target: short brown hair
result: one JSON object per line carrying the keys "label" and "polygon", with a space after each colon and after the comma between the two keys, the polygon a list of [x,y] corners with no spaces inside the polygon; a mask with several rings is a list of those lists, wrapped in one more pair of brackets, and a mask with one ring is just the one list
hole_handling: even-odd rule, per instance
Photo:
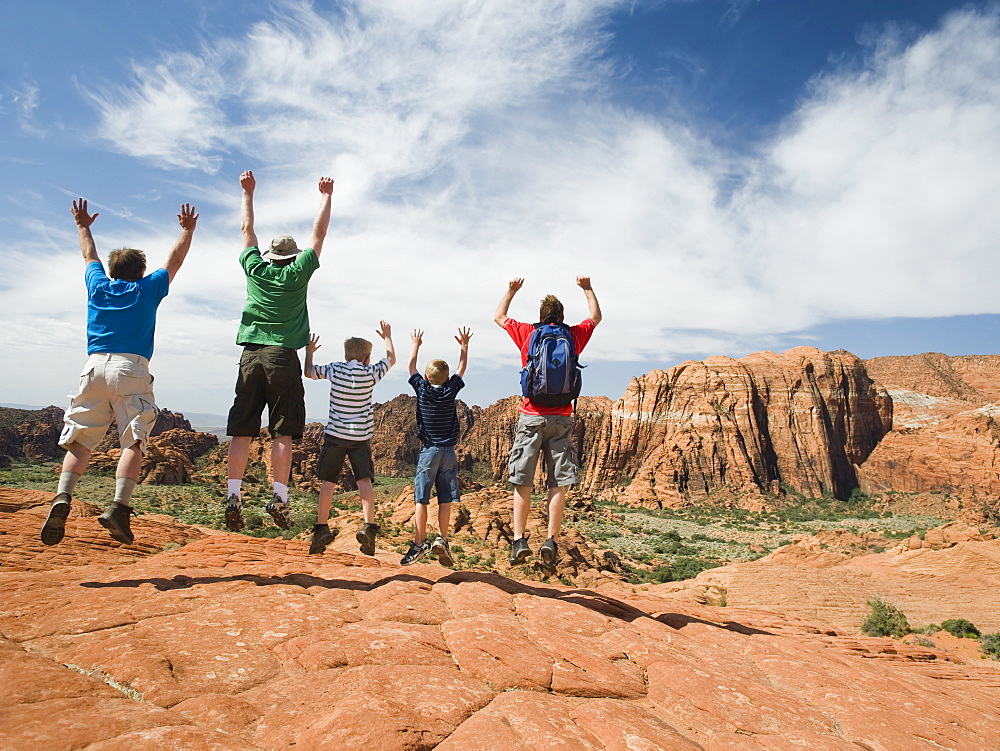
{"label": "short brown hair", "polygon": [[449,367],[446,361],[439,359],[434,359],[429,361],[425,369],[425,378],[433,385],[443,385],[449,378]]}
{"label": "short brown hair", "polygon": [[564,311],[563,304],[555,296],[550,294],[541,300],[539,312],[539,320],[542,322],[562,322],[564,317]]}
{"label": "short brown hair", "polygon": [[370,341],[357,337],[348,338],[344,343],[345,359],[349,361],[354,360],[362,362],[371,355],[373,345]]}
{"label": "short brown hair", "polygon": [[108,273],[111,278],[126,281],[136,281],[143,278],[146,268],[146,258],[143,251],[131,248],[119,248],[110,252],[108,260]]}

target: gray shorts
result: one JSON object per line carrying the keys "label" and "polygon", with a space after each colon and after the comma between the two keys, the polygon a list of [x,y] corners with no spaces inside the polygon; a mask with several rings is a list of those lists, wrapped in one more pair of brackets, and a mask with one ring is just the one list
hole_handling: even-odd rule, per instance
{"label": "gray shorts", "polygon": [[153,379],[148,370],[148,359],[138,355],[122,353],[100,353],[90,355],[81,374],[79,389],[64,417],[64,425],[58,444],[65,449],[75,442],[92,451],[104,437],[113,419],[117,422],[121,446],[124,450],[139,442],[140,450],[144,451],[158,414],[152,388]]}
{"label": "gray shorts", "polygon": [[529,486],[533,484],[539,453],[544,455],[548,488],[561,487],[577,484],[579,477],[579,464],[573,438],[573,418],[568,416],[546,416],[528,415],[521,413],[518,419],[508,462],[509,480],[514,485]]}

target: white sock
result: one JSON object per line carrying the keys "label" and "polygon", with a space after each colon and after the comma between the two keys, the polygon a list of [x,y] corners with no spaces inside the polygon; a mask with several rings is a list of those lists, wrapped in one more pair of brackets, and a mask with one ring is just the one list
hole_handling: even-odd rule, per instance
{"label": "white sock", "polygon": [[130,478],[124,477],[116,478],[116,490],[114,498],[115,502],[121,505],[130,506],[131,497],[137,482]]}
{"label": "white sock", "polygon": [[65,493],[71,497],[81,476],[81,475],[77,473],[68,471],[61,472],[58,486],[57,493]]}
{"label": "white sock", "polygon": [[281,501],[287,503],[289,492],[288,486],[285,484],[274,482],[273,485],[273,493],[279,497]]}
{"label": "white sock", "polygon": [[229,479],[228,482],[227,498],[235,495],[241,499],[241,493],[242,479]]}

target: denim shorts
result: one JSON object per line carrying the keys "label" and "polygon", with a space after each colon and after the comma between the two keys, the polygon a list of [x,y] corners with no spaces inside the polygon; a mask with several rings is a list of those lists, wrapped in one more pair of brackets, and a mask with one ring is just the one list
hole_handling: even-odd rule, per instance
{"label": "denim shorts", "polygon": [[436,489],[439,504],[460,501],[460,492],[458,478],[458,465],[454,446],[441,447],[424,446],[419,453],[414,484],[414,501],[419,504],[429,504],[432,489]]}
{"label": "denim shorts", "polygon": [[64,417],[64,425],[58,444],[65,448],[75,442],[90,450],[94,449],[104,437],[113,419],[117,422],[121,447],[125,449],[139,443],[140,449],[144,451],[158,414],[152,387],[153,379],[148,370],[148,359],[139,355],[120,353],[97,353],[89,357],[81,374],[79,390]]}
{"label": "denim shorts", "polygon": [[371,449],[370,440],[358,441],[345,439],[325,434],[317,466],[317,477],[322,481],[338,483],[345,462],[345,458],[349,460],[355,480],[374,479],[374,468]]}
{"label": "denim shorts", "polygon": [[301,439],[305,424],[305,391],[303,386],[301,365],[297,351],[287,347],[250,345],[245,347],[240,361],[235,400],[228,417],[227,435],[256,437],[259,433],[263,408],[268,407],[268,428],[271,436],[288,436]]}
{"label": "denim shorts", "polygon": [[573,438],[573,418],[569,416],[548,416],[528,415],[521,413],[518,420],[508,462],[509,480],[513,485],[532,486],[539,455],[544,455],[547,487],[552,488],[578,484],[579,464]]}

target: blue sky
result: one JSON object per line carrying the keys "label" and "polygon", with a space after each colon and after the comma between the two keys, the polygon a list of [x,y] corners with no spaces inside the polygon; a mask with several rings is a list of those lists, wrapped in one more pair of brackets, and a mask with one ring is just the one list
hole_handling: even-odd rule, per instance
{"label": "blue sky", "polygon": [[[309,295],[312,327],[322,338],[321,360],[336,359],[343,338],[374,332],[380,317],[392,322],[401,363],[375,393],[380,402],[404,391],[410,329],[427,330],[421,359],[458,357],[452,335],[460,324],[474,328],[466,400],[485,406],[517,389],[516,352],[491,317],[509,277],[527,278],[510,315],[530,321],[542,295],[556,293],[576,320],[586,312],[574,275],[590,274],[606,316],[585,355],[585,392],[619,398],[631,377],[691,359],[811,345],[869,356],[940,351],[950,354],[996,353],[1000,308],[995,291],[1000,263],[1000,13],[998,4],[918,0],[686,0],[650,2],[448,1],[162,3],[112,0],[100,3],[3,3],[0,12],[0,224],[8,251],[0,282],[0,365],[5,375],[0,402],[65,406],[85,356],[85,293],[70,200],[84,195],[101,214],[93,229],[102,256],[121,244],[143,248],[156,267],[175,238],[177,206],[191,200],[202,214],[192,251],[160,309],[154,367],[159,405],[176,411],[226,413],[239,355],[234,339],[244,291],[239,265],[239,172],[249,168],[258,176],[258,234],[307,236],[317,203],[316,180],[330,174],[336,181],[331,232]],[[310,416],[326,412],[323,384],[307,383]]]}

